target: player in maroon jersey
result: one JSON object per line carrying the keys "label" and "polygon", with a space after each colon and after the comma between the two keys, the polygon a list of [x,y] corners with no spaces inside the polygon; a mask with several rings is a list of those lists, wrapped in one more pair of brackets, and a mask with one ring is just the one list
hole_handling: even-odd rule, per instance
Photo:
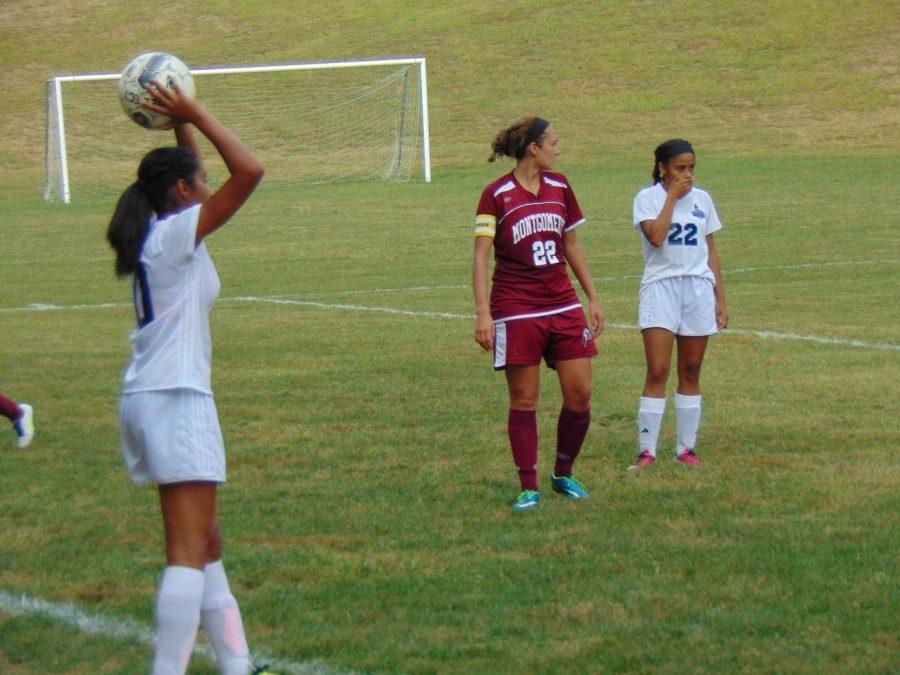
{"label": "player in maroon jersey", "polygon": [[[554,490],[571,499],[585,499],[589,493],[572,476],[572,465],[579,453],[590,422],[591,358],[597,354],[594,339],[604,329],[604,317],[583,249],[574,232],[585,219],[565,176],[549,171],[559,154],[557,133],[546,119],[527,116],[499,133],[493,141],[490,161],[506,156],[516,159],[515,169],[484,188],[476,213],[473,270],[473,289],[476,307],[475,339],[484,350],[493,350],[495,370],[505,370],[510,399],[508,430],[513,456],[520,478],[521,492],[513,508],[524,512],[538,505],[536,412],[539,394],[541,358],[558,373],[563,399],[557,430],[557,457],[551,483]],[[589,301],[589,323],[568,276],[566,263],[570,265]],[[496,263],[488,302],[487,273],[492,245]]]}

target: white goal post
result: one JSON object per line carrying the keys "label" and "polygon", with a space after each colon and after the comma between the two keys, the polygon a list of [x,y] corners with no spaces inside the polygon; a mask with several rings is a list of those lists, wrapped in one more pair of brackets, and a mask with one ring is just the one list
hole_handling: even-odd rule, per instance
{"label": "white goal post", "polygon": [[[431,182],[426,59],[417,57],[193,69],[199,100],[256,153],[268,171],[263,185],[306,184],[355,179],[410,180],[414,173]],[[138,161],[150,148],[173,143],[171,133],[143,130],[131,121],[120,108],[115,87],[120,73],[59,75],[47,80],[46,106],[44,199],[69,203],[75,198],[104,196],[120,193],[134,178]],[[214,184],[228,174],[212,145],[200,137],[201,153]]]}

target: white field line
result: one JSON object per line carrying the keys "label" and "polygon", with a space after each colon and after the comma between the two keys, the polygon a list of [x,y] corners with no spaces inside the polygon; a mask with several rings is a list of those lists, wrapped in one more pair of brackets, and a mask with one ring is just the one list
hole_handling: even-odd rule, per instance
{"label": "white field line", "polygon": [[[235,302],[258,303],[315,308],[320,309],[354,311],[428,318],[459,319],[473,319],[474,315],[458,313],[409,310],[395,308],[341,303],[330,303],[273,296],[233,296],[220,298],[219,302]],[[729,328],[723,334],[752,335],[761,339],[769,339],[810,342],[825,345],[850,347],[881,351],[900,351],[900,344],[892,343],[870,343],[862,340],[790,333],[753,329]],[[0,313],[15,312],[36,312],[130,307],[130,304],[122,303],[81,304],[77,305],[57,305],[36,303],[24,307],[0,308]],[[638,330],[635,324],[606,323],[607,328],[622,330]]]}
{"label": "white field line", "polygon": [[[89,613],[73,604],[58,602],[52,602],[22,594],[14,594],[0,589],[0,612],[15,617],[43,617],[57,623],[71,626],[84,633],[112,639],[127,640],[153,647],[155,640],[155,632],[149,627],[129,619]],[[331,669],[309,662],[293,662],[282,658],[272,657],[256,653],[253,657],[258,664],[270,664],[275,671],[302,674],[331,674],[346,672]],[[195,645],[193,655],[214,662],[215,656],[210,644]]]}
{"label": "white field line", "polygon": [[788,265],[764,266],[755,267],[737,268],[727,270],[723,270],[723,274],[737,274],[754,272],[758,271],[781,270],[817,269],[824,268],[848,266],[862,266],[884,264],[895,264],[900,263],[900,259],[873,259],[869,260],[842,261],[818,263],[803,263]]}
{"label": "white field line", "polygon": [[300,294],[300,297],[323,297],[353,295],[386,294],[391,293],[416,292],[420,292],[453,289],[466,289],[470,288],[470,284],[450,284],[448,285],[422,286],[418,286],[387,288],[377,288],[362,290],[329,291],[323,292],[309,292]]}
{"label": "white field line", "polygon": [[236,296],[224,299],[226,301],[257,303],[265,303],[283,305],[308,307],[324,309],[337,309],[391,314],[407,316],[454,319],[465,319],[474,318],[474,315],[444,312],[428,312],[385,307],[378,307],[339,303],[329,303],[307,300],[299,300],[281,297]]}
{"label": "white field line", "polygon": [[[251,302],[314,307],[314,308],[385,313],[398,315],[456,319],[464,318],[471,319],[472,315],[443,312],[427,312],[361,305],[327,303],[283,297],[271,297],[239,296],[220,299],[224,302]],[[900,345],[892,343],[869,343],[861,340],[778,332],[766,330],[731,328],[727,333],[752,335],[762,339],[790,340],[885,351],[900,350]],[[900,259],[874,259],[868,260],[841,261],[828,263],[804,263],[789,265],[738,268],[722,271],[726,275],[775,270],[815,269],[831,267],[888,264],[897,264]],[[300,294],[296,297],[324,297],[346,295],[363,295],[470,288],[468,284],[453,285],[419,286]],[[69,305],[59,305],[44,303],[32,303],[23,307],[0,308],[0,313],[111,308],[118,308],[130,306],[124,303],[112,303]],[[625,275],[623,276],[597,277],[596,281],[609,281],[639,279],[641,275]],[[632,324],[607,324],[609,328],[631,330],[638,328]]]}
{"label": "white field line", "polygon": [[[474,315],[455,313],[406,310],[394,308],[347,304],[327,303],[305,300],[297,300],[280,297],[237,296],[225,299],[231,301],[254,303],[264,303],[325,309],[337,309],[432,318],[463,319],[475,319]],[[900,351],[900,344],[886,343],[870,343],[860,340],[777,332],[765,330],[729,328],[722,334],[751,335],[763,339],[796,340],[828,345],[846,346],[884,351]],[[634,324],[607,323],[605,327],[623,330],[638,330],[638,326]]]}
{"label": "white field line", "polygon": [[[301,298],[314,298],[351,295],[373,295],[394,293],[419,292],[453,289],[469,289],[471,284],[453,284],[447,285],[373,288],[369,289],[303,293],[295,296]],[[814,269],[845,266],[858,266],[900,263],[900,259],[873,259],[819,263],[805,263],[789,265],[750,267],[723,270],[724,275],[742,274],[760,271],[781,270]],[[22,307],[0,308],[0,313],[56,310],[67,309],[92,309],[121,307],[130,305],[119,303],[85,304],[81,305],[57,305],[49,303],[31,303]],[[640,279],[642,275],[596,276],[594,281],[616,281]]]}
{"label": "white field line", "polygon": [[130,307],[131,303],[106,303],[88,304],[66,305],[60,305],[48,303],[30,303],[24,306],[0,308],[0,313],[37,312],[61,310],[103,309],[108,308],[115,308]]}
{"label": "white field line", "polygon": [[[451,284],[430,286],[424,285],[404,287],[389,287],[368,289],[301,293],[295,296],[301,298],[313,298],[352,295],[370,295],[411,292],[422,292],[452,289],[469,289],[471,284]],[[858,266],[900,263],[900,259],[874,259],[866,260],[841,261],[826,263],[805,263],[789,265],[750,267],[723,270],[724,275],[742,274],[760,271],[779,270],[812,269],[845,266]],[[81,305],[57,305],[49,303],[31,303],[22,307],[0,308],[0,313],[38,311],[68,309],[91,309],[121,307],[130,305],[119,303],[85,304]],[[616,281],[640,279],[643,275],[595,276],[594,281]]]}
{"label": "white field line", "polygon": [[724,334],[751,335],[763,339],[790,340],[811,342],[819,344],[845,346],[883,351],[900,351],[900,344],[892,343],[870,343],[856,339],[834,338],[822,336],[785,333],[766,330],[731,328],[726,328]]}

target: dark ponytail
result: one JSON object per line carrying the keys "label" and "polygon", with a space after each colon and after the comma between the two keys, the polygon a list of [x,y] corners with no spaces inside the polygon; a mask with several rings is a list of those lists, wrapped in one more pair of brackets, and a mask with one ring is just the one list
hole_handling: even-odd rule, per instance
{"label": "dark ponytail", "polygon": [[492,152],[487,161],[492,162],[501,157],[505,156],[514,158],[518,160],[522,159],[528,146],[533,142],[538,142],[543,139],[550,124],[547,120],[539,117],[531,116],[520,119],[507,129],[500,131],[492,143]]}
{"label": "dark ponytail", "polygon": [[197,157],[186,147],[167,147],[152,150],[143,159],[138,170],[138,180],[126,189],[119,199],[107,230],[107,240],[116,253],[115,271],[118,276],[127,276],[135,270],[151,218],[154,214],[163,215],[171,209],[170,190],[182,178],[193,188],[195,175],[201,167]]}
{"label": "dark ponytail", "polygon": [[657,146],[654,152],[655,160],[652,173],[652,179],[654,185],[662,181],[662,177],[659,170],[659,164],[667,165],[670,159],[679,155],[687,153],[694,154],[694,150],[688,141],[681,139],[671,139]]}
{"label": "dark ponytail", "polygon": [[124,191],[118,201],[107,232],[107,240],[116,253],[115,271],[117,276],[125,276],[133,272],[145,237],[150,218],[154,212],[145,191],[139,182],[135,182]]}

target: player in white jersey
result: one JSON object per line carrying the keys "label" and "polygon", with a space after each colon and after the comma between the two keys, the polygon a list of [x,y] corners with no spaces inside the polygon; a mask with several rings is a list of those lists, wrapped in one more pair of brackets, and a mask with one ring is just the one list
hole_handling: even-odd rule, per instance
{"label": "player in white jersey", "polygon": [[[219,280],[203,240],[227,221],[251,194],[263,175],[263,168],[249,150],[202,106],[176,89],[168,90],[153,82],[146,86],[157,102],[146,107],[172,117],[178,147],[158,148],[145,155],[138,169],[138,179],[120,197],[106,235],[116,254],[115,272],[132,278],[137,327],[132,334],[132,359],[125,373],[120,408],[124,460],[133,482],[158,484],[165,533],[167,566],[160,579],[156,604],[157,636],[152,674],[185,673],[199,626],[203,626],[215,651],[221,672],[238,675],[254,672],[237,603],[231,593],[222,562],[221,535],[216,506],[216,486],[226,479],[224,448],[210,385],[211,349],[208,314],[219,292]],[[231,174],[215,194],[209,188],[191,126],[203,133],[219,152]]]}
{"label": "player in white jersey", "polygon": [[673,344],[677,343],[678,386],[675,396],[676,426],[675,460],[688,465],[700,464],[700,459],[694,451],[701,416],[700,371],[709,336],[726,327],[728,322],[719,258],[712,237],[722,227],[710,194],[694,186],[695,156],[692,146],[686,141],[674,138],[656,147],[652,187],[640,191],[633,202],[633,226],[641,233],[645,268],[640,287],[639,322],[644,344],[647,367],[646,377],[638,413],[638,433],[639,455],[628,470],[641,469],[655,462],[658,435],[666,404],[665,388],[669,373]]}

